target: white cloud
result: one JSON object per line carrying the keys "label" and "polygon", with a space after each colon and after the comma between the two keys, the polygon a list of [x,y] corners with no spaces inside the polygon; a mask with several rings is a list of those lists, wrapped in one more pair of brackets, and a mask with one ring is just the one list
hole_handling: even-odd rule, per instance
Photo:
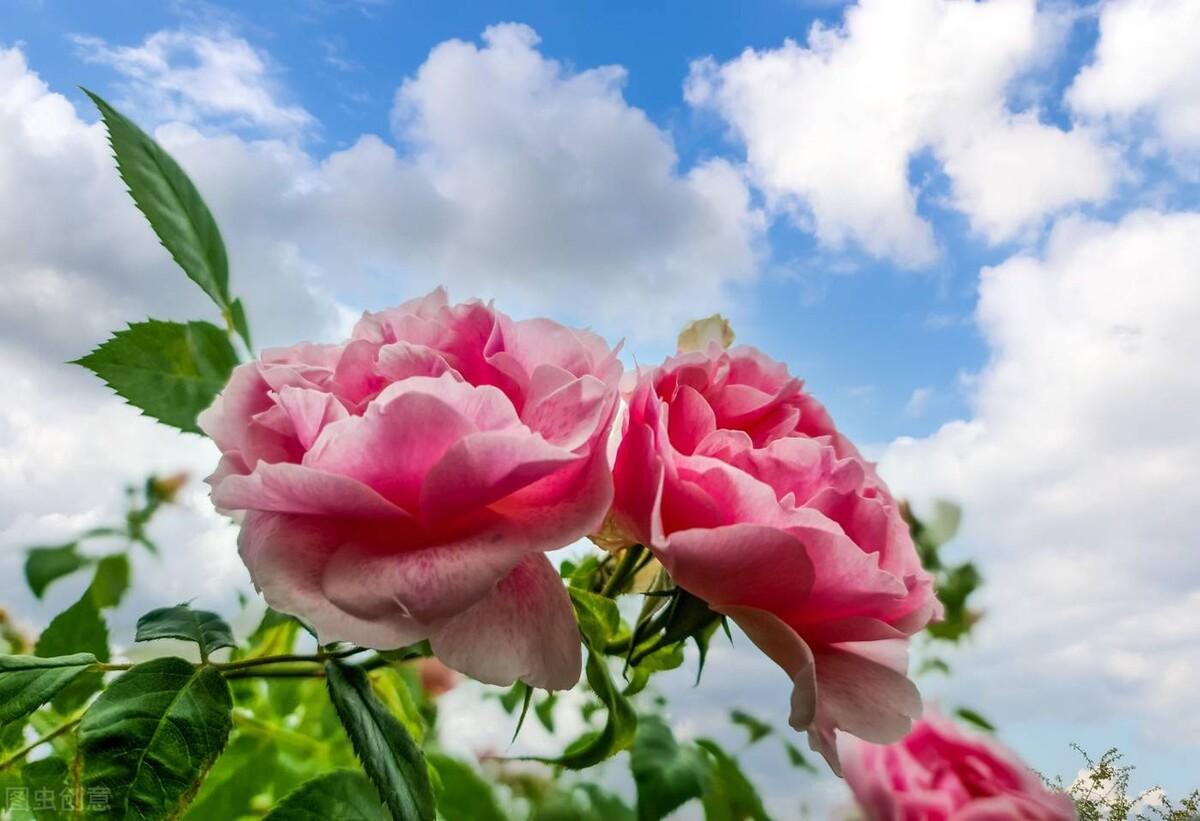
{"label": "white cloud", "polygon": [[164,30],[151,34],[140,46],[111,46],[101,38],[76,35],[73,39],[86,60],[111,66],[126,79],[128,95],[125,102],[139,113],[159,119],[192,122],[215,117],[225,119],[237,125],[265,128],[283,133],[310,127],[315,121],[301,106],[279,102],[280,88],[268,58],[245,40],[225,32],[209,33],[179,30]]}
{"label": "white cloud", "polygon": [[1194,701],[1200,680],[1194,649],[1200,644],[1200,523],[1200,430],[1194,420],[1200,401],[1200,372],[1193,364],[1200,347],[1200,213],[1138,212],[1114,224],[1071,218],[1055,227],[1042,256],[1017,256],[982,274],[977,318],[993,354],[977,382],[971,420],[951,422],[925,440],[899,439],[884,454],[880,467],[898,491],[921,498],[947,497],[965,504],[965,528],[959,543],[981,564],[986,582],[982,593],[987,615],[978,628],[977,644],[962,652],[952,687],[985,705],[1003,721],[1067,719],[1081,724],[1121,715],[1140,721],[1145,740],[1159,748],[1171,742],[1194,745],[1200,729]]}
{"label": "white cloud", "polygon": [[914,389],[905,405],[905,414],[911,417],[920,417],[924,415],[927,410],[934,393],[933,389],[929,387],[919,387]]}
{"label": "white cloud", "polygon": [[1151,119],[1161,140],[1173,151],[1192,151],[1200,149],[1200,44],[1200,5],[1192,0],[1110,0],[1100,8],[1099,37],[1092,62],[1078,73],[1066,95],[1074,110],[1086,116],[1107,119],[1117,124],[1128,124],[1140,116]]}
{"label": "white cloud", "polygon": [[690,104],[718,111],[745,147],[752,178],[775,206],[791,212],[825,244],[836,248],[851,240],[873,255],[912,265],[929,264],[938,253],[931,226],[917,213],[921,189],[910,181],[910,164],[929,150],[951,181],[949,205],[967,214],[973,228],[992,242],[1006,241],[1040,225],[1044,217],[1075,203],[1104,199],[1114,182],[1114,159],[1087,129],[1065,131],[1041,122],[1035,109],[1012,113],[1005,96],[1016,79],[1042,61],[1058,17],[1040,17],[1033,0],[917,0],[900,4],[889,0],[863,0],[846,11],[840,28],[814,23],[804,45],[788,39],[781,48],[747,52],[723,65],[709,59],[694,62],[686,91]]}

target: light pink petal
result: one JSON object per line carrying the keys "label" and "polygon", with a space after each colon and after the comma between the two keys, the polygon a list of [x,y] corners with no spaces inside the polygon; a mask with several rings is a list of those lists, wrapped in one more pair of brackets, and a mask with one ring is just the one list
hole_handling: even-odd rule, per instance
{"label": "light pink petal", "polygon": [[728,606],[717,609],[732,618],[754,643],[762,651],[782,668],[792,680],[793,686],[789,723],[795,730],[807,730],[815,718],[817,706],[817,685],[814,658],[811,650],[805,641],[781,620],[770,613],[753,607]]}
{"label": "light pink petal", "polygon": [[331,601],[347,612],[369,619],[397,608],[423,622],[450,617],[470,607],[486,595],[530,551],[521,529],[496,517],[487,526],[450,543],[426,547],[413,544],[413,534],[395,530],[395,539],[366,537],[356,542],[344,544],[329,560],[323,579],[323,588]]}
{"label": "light pink petal", "polygon": [[577,683],[581,670],[581,641],[572,608],[561,579],[547,558],[541,555],[529,555],[498,583],[492,593],[465,612],[448,620],[431,634],[430,642],[436,656],[449,666],[485,683],[506,686],[520,680],[534,687],[555,690],[568,690]]}
{"label": "light pink petal", "polygon": [[615,486],[614,514],[621,527],[644,544],[649,545],[662,539],[660,514],[663,484],[663,467],[656,454],[653,432],[649,424],[628,419],[626,429],[618,448],[613,467],[613,478]]}
{"label": "light pink petal", "polygon": [[611,409],[617,399],[615,391],[593,376],[584,376],[564,385],[553,392],[528,400],[522,414],[522,421],[532,430],[540,434],[548,442],[568,451],[576,450],[593,438],[597,429],[605,419],[611,417]]}
{"label": "light pink petal", "polygon": [[712,528],[701,528],[677,532],[668,536],[666,547],[655,552],[677,584],[716,607],[740,605],[785,615],[803,603],[813,579],[813,567],[804,545],[789,534],[776,528],[744,523]]}
{"label": "light pink petal", "polygon": [[379,376],[387,382],[394,382],[416,376],[435,377],[453,371],[444,357],[436,350],[427,346],[403,341],[399,341],[379,347],[375,368]]}
{"label": "light pink petal", "polygon": [[824,756],[834,770],[840,772],[834,731],[838,729],[873,743],[887,744],[901,740],[911,729],[913,720],[920,717],[922,708],[920,695],[914,684],[902,673],[859,654],[834,647],[825,647],[815,654],[818,694],[818,707],[814,727],[809,731],[810,745]]}
{"label": "light pink petal", "polygon": [[269,605],[281,612],[297,616],[313,626],[322,644],[343,641],[378,649],[395,649],[428,637],[428,628],[414,620],[397,607],[364,619],[337,607],[324,592],[323,583],[328,559],[348,538],[334,519],[251,511],[246,516],[239,538],[239,550],[253,581]]}
{"label": "light pink petal", "polygon": [[298,514],[376,519],[411,519],[409,515],[401,508],[359,480],[290,463],[269,464],[261,462],[250,475],[228,475],[213,488],[212,499],[217,507],[230,510],[256,510]]}
{"label": "light pink petal", "polygon": [[524,429],[512,403],[502,391],[491,385],[475,385],[462,381],[456,374],[446,373],[436,377],[415,376],[390,385],[379,394],[374,404],[384,406],[401,396],[414,393],[420,393],[435,396],[482,431]]}
{"label": "light pink petal", "polygon": [[332,383],[334,392],[342,399],[352,406],[361,406],[379,393],[387,383],[377,370],[377,358],[380,346],[367,340],[357,339],[347,344],[334,372]]}
{"label": "light pink petal", "polygon": [[526,432],[487,431],[468,435],[451,445],[438,462],[433,465],[425,477],[420,494],[420,511],[423,521],[432,523],[465,514],[503,498],[553,473],[566,465],[580,460],[580,456],[548,443],[539,436]]}
{"label": "light pink petal", "polygon": [[347,418],[349,414],[344,405],[332,394],[309,389],[287,386],[278,391],[278,405],[287,415],[299,444],[307,451],[324,428],[331,423]]}
{"label": "light pink petal", "polygon": [[385,404],[373,403],[362,417],[352,417],[327,426],[304,457],[303,464],[316,470],[337,474],[358,480],[412,513],[417,513],[420,491],[425,475],[453,443],[476,430],[475,426],[441,398],[426,393],[410,392],[395,397]]}

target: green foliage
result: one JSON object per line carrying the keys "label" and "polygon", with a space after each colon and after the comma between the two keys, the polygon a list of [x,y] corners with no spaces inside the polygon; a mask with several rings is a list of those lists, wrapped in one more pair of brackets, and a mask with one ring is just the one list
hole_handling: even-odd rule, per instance
{"label": "green foliage", "polygon": [[440,786],[437,792],[438,813],[446,821],[505,821],[506,816],[491,785],[470,765],[440,753],[430,753],[427,759],[437,774]]}
{"label": "green foliage", "polygon": [[75,541],[60,546],[32,548],[28,551],[24,570],[29,589],[40,599],[51,582],[75,572],[88,564],[90,560],[78,553],[78,546]]}
{"label": "green foliage", "polygon": [[[1135,795],[1130,793],[1129,786],[1133,767],[1123,763],[1123,757],[1115,747],[1108,750],[1096,761],[1077,745],[1072,745],[1086,763],[1084,773],[1069,785],[1064,785],[1061,779],[1048,783],[1049,787],[1069,794],[1075,803],[1079,821],[1196,821],[1200,816],[1200,789],[1195,790],[1178,800],[1173,800],[1154,787]],[[1135,807],[1144,803],[1144,809],[1133,815]]]}
{"label": "green foliage", "polygon": [[765,737],[773,732],[773,727],[741,710],[735,710],[730,713],[730,718],[732,722],[744,728],[748,734],[748,744],[753,744]]}
{"label": "green foliage", "polygon": [[[44,658],[69,656],[79,653],[88,653],[101,663],[109,661],[108,632],[107,627],[90,592],[86,592],[79,600],[54,618],[40,636],[34,648],[34,654]],[[52,704],[60,713],[69,712],[85,702],[90,695],[100,688],[102,677],[101,672],[85,672],[75,677],[54,696]]]}
{"label": "green foliage", "polygon": [[594,784],[582,783],[554,793],[538,807],[533,816],[533,821],[635,821],[635,813],[618,797]]}
{"label": "green foliage", "polygon": [[333,660],[325,665],[326,679],[330,697],[348,737],[366,772],[373,782],[396,821],[428,821],[434,818],[434,799],[423,755],[400,723],[374,694],[367,676],[359,669]]}
{"label": "green foliage", "polygon": [[968,723],[973,725],[978,728],[988,732],[995,732],[996,728],[978,712],[972,709],[965,707],[961,707],[955,710],[955,715]]}
{"label": "green foliage", "polygon": [[669,727],[659,716],[644,715],[639,718],[636,737],[631,749],[631,771],[637,787],[638,821],[659,821],[691,799],[700,797],[707,787],[709,779],[709,763],[703,751],[690,745],[679,745]]}
{"label": "green foliage", "polygon": [[96,569],[88,591],[97,607],[102,609],[117,606],[129,586],[131,569],[128,557],[124,554],[112,554],[101,558],[96,564]]}
{"label": "green foliage", "polygon": [[77,653],[71,655],[53,658],[43,658],[27,656],[0,656],[0,725],[25,717],[46,703],[98,661],[92,653]]}
{"label": "green foliage", "polygon": [[337,770],[316,777],[304,783],[286,796],[266,817],[266,821],[328,821],[333,818],[342,821],[386,821],[387,817],[380,803],[378,795],[370,781],[359,772],[348,770]]}
{"label": "green foliage", "polygon": [[223,240],[214,218],[194,185],[175,160],[148,135],[97,95],[84,89],[100,111],[107,129],[119,172],[137,206],[146,217],[160,241],[178,265],[214,302],[228,323],[242,336],[249,348],[250,342],[244,310],[240,302],[231,298],[228,287],[228,262]]}
{"label": "green foliage", "polygon": [[[925,632],[935,640],[957,642],[969,633],[980,616],[968,607],[968,600],[983,581],[975,565],[970,561],[957,564],[947,563],[941,553],[942,547],[956,536],[961,520],[961,510],[957,505],[944,501],[937,501],[932,519],[925,521],[918,519],[907,505],[901,505],[901,513],[908,525],[923,566],[934,575],[936,593],[945,610],[943,620],[930,624]],[[933,668],[948,672],[945,662],[939,659],[933,662]]]}
{"label": "green foliage", "polygon": [[135,641],[141,642],[163,639],[175,639],[194,642],[199,646],[201,654],[205,658],[217,649],[236,646],[230,628],[217,614],[207,611],[194,610],[184,603],[178,606],[156,609],[142,616],[137,623]]}
{"label": "green foliage", "polygon": [[67,763],[59,756],[51,756],[29,763],[22,768],[21,778],[32,816],[40,821],[65,821],[73,816],[72,809],[83,805],[82,797],[73,788]]}
{"label": "green foliage", "polygon": [[195,794],[201,781],[226,744],[231,726],[232,700],[228,685],[217,670],[208,666],[197,667],[179,658],[161,658],[137,665],[116,679],[101,695],[83,717],[78,734],[83,786],[88,789],[105,790],[113,798],[108,812],[95,815],[99,818],[167,818],[176,816]]}
{"label": "green foliage", "polygon": [[770,821],[755,788],[742,771],[736,759],[711,740],[701,739],[695,743],[709,756],[711,768],[711,785],[702,798],[706,821]]}
{"label": "green foliage", "polygon": [[183,323],[149,320],[129,325],[127,329],[116,333],[96,349],[75,362],[92,371],[120,396],[147,415],[186,432],[200,433],[195,419],[225,386],[238,360],[237,355],[224,332],[210,323],[198,321]]}

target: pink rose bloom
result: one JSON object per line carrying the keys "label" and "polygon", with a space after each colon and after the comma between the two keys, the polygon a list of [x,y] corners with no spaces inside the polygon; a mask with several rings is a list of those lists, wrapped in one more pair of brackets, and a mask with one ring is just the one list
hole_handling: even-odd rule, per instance
{"label": "pink rose bloom", "polygon": [[837,771],[835,728],[881,743],[902,738],[922,709],[918,692],[906,676],[907,639],[940,613],[930,576],[922,569],[908,530],[886,486],[848,440],[838,433],[825,409],[779,364],[750,346],[727,350],[710,341],[704,351],[677,355],[657,369],[642,373],[632,394],[614,469],[617,490],[613,510],[620,526],[653,550],[678,584],[732,620],[793,679],[790,725],[809,732],[810,743]]}
{"label": "pink rose bloom", "polygon": [[895,744],[881,746],[844,738],[841,749],[845,778],[869,821],[1073,821],[1077,817],[1073,801],[1065,794],[1048,790],[1040,778],[1025,766],[1016,755],[992,738],[968,732],[941,716],[930,716],[917,723],[910,734]]}
{"label": "pink rose bloom", "polygon": [[540,319],[516,322],[478,301],[452,306],[442,290],[381,313],[364,315],[344,345],[303,344],[264,352],[258,361],[238,366],[225,390],[199,421],[224,454],[210,481],[217,508],[245,512],[238,546],[251,577],[272,607],[310,621],[323,642],[346,641],[380,649],[402,647],[426,638],[444,663],[483,682],[504,685],[519,679],[539,688],[562,689],[575,685],[582,662],[574,614],[557,573],[544,554],[581,538],[601,525],[614,491],[605,447],[617,404],[621,364],[600,337]]}

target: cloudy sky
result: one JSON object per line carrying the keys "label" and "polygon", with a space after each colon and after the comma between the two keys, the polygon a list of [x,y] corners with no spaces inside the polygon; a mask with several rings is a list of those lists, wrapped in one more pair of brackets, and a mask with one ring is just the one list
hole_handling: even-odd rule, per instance
{"label": "cloudy sky", "polygon": [[[32,601],[20,585],[21,546],[58,541],[121,510],[121,484],[158,469],[205,474],[216,458],[210,445],[142,420],[81,369],[66,366],[128,320],[207,316],[204,297],[178,274],[122,191],[82,84],[104,95],[151,130],[181,160],[212,206],[230,246],[234,291],[244,295],[259,344],[336,338],[363,308],[379,309],[445,282],[454,297],[493,296],[506,311],[592,325],[645,363],[664,356],[684,319],[720,310],[733,318],[740,337],[787,361],[881,465],[895,489],[919,501],[945,496],[965,505],[965,526],[954,555],[974,557],[987,577],[979,634],[954,657],[955,679],[925,682],[945,705],[975,705],[1043,772],[1074,774],[1073,740],[1096,752],[1117,743],[1139,767],[1139,780],[1182,790],[1200,757],[1200,425],[1200,4],[1192,0],[1101,0],[1079,4],[1025,0],[762,0],[749,4],[413,4],[380,0],[314,0],[290,5],[6,0],[0,30],[0,308],[0,604],[34,626],[73,592],[63,583],[49,607]],[[227,526],[196,487],[159,525],[166,556],[140,562],[144,596],[229,607],[246,582]],[[679,692],[678,718],[688,732],[717,734],[721,705],[785,703],[787,682],[746,652],[726,651],[705,689]],[[837,790],[783,770],[781,757],[751,758],[782,818],[804,797]]]}

